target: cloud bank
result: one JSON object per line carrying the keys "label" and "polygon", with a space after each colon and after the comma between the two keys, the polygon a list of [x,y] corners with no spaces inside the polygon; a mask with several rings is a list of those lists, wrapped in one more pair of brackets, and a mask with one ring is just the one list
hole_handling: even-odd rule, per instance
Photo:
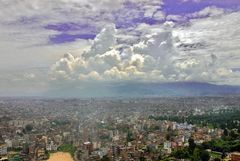
{"label": "cloud bank", "polygon": [[[50,72],[51,80],[59,82],[77,82],[81,83],[91,82],[165,82],[188,81],[212,82],[219,83],[225,83],[225,78],[232,77],[233,71],[219,63],[218,56],[214,53],[208,52],[203,55],[195,56],[188,53],[193,49],[187,49],[190,51],[183,52],[183,46],[186,45],[184,49],[188,48],[186,42],[186,37],[181,37],[180,30],[179,28],[173,28],[174,24],[171,22],[167,22],[161,26],[159,31],[145,34],[137,43],[130,45],[118,42],[117,36],[119,32],[114,25],[105,26],[93,41],[89,50],[87,50],[75,57],[69,53],[67,54],[53,65]],[[193,43],[191,47],[199,45],[201,48],[200,42],[191,42]],[[190,29],[195,27],[194,22]],[[203,50],[206,52],[209,47]],[[187,53],[189,55],[183,55]]]}

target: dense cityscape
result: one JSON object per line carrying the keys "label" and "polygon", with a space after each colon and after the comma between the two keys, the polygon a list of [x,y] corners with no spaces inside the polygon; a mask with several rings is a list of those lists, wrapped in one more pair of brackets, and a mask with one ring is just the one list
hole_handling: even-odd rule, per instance
{"label": "dense cityscape", "polygon": [[21,161],[19,160],[27,161],[48,160],[51,155],[58,152],[63,152],[71,154],[71,158],[76,161],[139,161],[182,160],[205,161],[212,160],[216,161],[221,160],[229,160],[238,161],[240,157],[240,97],[236,96],[229,96],[225,97],[202,97],[168,98],[132,98],[72,99],[52,99],[30,98],[0,98],[0,160]]}

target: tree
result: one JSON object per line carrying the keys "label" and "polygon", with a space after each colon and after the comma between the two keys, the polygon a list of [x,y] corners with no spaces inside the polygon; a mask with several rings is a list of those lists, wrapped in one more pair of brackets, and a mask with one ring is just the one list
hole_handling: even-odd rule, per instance
{"label": "tree", "polygon": [[110,161],[110,158],[106,155],[102,157],[104,158],[101,159],[101,161]]}
{"label": "tree", "polygon": [[201,161],[209,161],[210,157],[210,156],[209,152],[208,152],[204,150],[205,151],[201,151],[200,154]]}
{"label": "tree", "polygon": [[189,158],[189,154],[187,150],[188,149],[179,149],[175,151],[171,154],[176,158],[179,159],[185,159]]}
{"label": "tree", "polygon": [[169,133],[165,135],[167,136],[165,137],[167,141],[170,141],[171,137]]}
{"label": "tree", "polygon": [[127,142],[130,142],[134,140],[134,137],[132,132],[130,131],[128,131],[127,136]]}
{"label": "tree", "polygon": [[223,134],[224,136],[228,136],[229,134],[228,130],[225,128]]}
{"label": "tree", "polygon": [[192,154],[193,154],[194,150],[196,146],[195,142],[193,138],[189,138],[188,142],[189,144],[189,153]]}
{"label": "tree", "polygon": [[14,156],[12,159],[12,161],[21,161],[21,158],[18,156]]}
{"label": "tree", "polygon": [[238,136],[238,134],[233,130],[231,130],[229,134],[229,135],[231,138],[232,139],[236,139]]}
{"label": "tree", "polygon": [[27,132],[31,132],[33,128],[33,126],[29,124],[25,126],[25,128]]}
{"label": "tree", "polygon": [[193,152],[193,156],[192,160],[195,161],[200,161],[200,149],[196,148],[195,148]]}
{"label": "tree", "polygon": [[146,158],[143,156],[142,156],[138,159],[141,161],[146,161]]}

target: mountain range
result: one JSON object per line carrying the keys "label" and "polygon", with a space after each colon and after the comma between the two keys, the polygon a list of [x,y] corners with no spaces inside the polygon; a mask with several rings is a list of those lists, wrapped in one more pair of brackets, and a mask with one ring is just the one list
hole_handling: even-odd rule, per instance
{"label": "mountain range", "polygon": [[208,83],[194,82],[174,82],[172,83],[129,83],[109,84],[106,83],[102,84],[90,84],[79,86],[70,86],[64,87],[60,89],[53,89],[44,94],[44,96],[55,97],[185,97],[194,96],[192,97],[199,96],[213,96],[236,95],[240,95],[240,86],[218,85]]}

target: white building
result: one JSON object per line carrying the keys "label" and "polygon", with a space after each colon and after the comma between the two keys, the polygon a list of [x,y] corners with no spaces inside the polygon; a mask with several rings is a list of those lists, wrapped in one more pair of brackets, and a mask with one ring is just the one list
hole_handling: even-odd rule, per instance
{"label": "white building", "polygon": [[13,143],[12,140],[8,139],[6,139],[5,142],[6,143],[8,148],[12,148],[13,147]]}
{"label": "white building", "polygon": [[164,141],[164,149],[168,149],[171,148],[171,142],[170,141],[166,141],[165,143]]}
{"label": "white building", "polygon": [[46,150],[49,151],[57,151],[58,146],[55,144],[54,143],[52,140],[49,144],[46,144]]}

